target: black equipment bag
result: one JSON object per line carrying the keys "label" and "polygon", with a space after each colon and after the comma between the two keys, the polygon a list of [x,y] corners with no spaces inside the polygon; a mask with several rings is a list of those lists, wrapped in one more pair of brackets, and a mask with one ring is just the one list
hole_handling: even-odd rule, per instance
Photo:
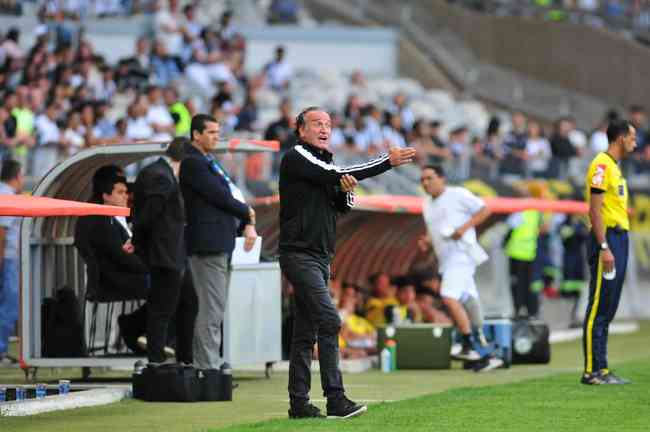
{"label": "black equipment bag", "polygon": [[201,401],[232,401],[232,374],[223,374],[221,370],[217,369],[206,369],[200,371],[199,374],[202,377],[201,382]]}
{"label": "black equipment bag", "polygon": [[46,358],[85,357],[87,353],[84,336],[83,323],[80,304],[73,290],[65,287],[56,291],[54,297],[44,299],[41,308],[41,334],[42,356]]}
{"label": "black equipment bag", "polygon": [[540,320],[531,320],[525,318],[521,319],[516,319],[513,321],[512,336],[512,364],[546,364],[550,362],[551,356],[551,350],[549,340],[550,333],[548,325]]}
{"label": "black equipment bag", "polygon": [[141,372],[133,374],[133,397],[141,400],[155,402],[193,402],[201,400],[201,380],[198,372],[194,367],[177,364],[166,364],[155,367],[151,366],[144,367]]}

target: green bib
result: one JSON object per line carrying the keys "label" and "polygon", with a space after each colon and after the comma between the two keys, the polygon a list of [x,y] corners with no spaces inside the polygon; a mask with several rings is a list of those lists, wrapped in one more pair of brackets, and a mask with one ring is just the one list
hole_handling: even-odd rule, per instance
{"label": "green bib", "polygon": [[534,210],[527,210],[522,213],[523,221],[520,225],[514,228],[506,245],[506,254],[511,258],[521,261],[533,262],[536,257],[537,247],[537,242],[539,235],[539,230],[541,219],[541,212]]}

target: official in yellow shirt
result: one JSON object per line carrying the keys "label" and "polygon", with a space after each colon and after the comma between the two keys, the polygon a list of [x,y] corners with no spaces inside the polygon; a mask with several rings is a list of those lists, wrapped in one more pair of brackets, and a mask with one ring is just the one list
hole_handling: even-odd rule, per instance
{"label": "official in yellow shirt", "polygon": [[618,377],[608,369],[607,358],[608,328],[616,313],[620,298],[627,265],[629,245],[628,232],[629,228],[627,184],[618,163],[636,148],[636,129],[626,120],[617,120],[610,123],[607,130],[609,145],[607,151],[597,155],[591,163],[585,181],[591,231],[588,256],[591,278],[590,283],[589,302],[584,324],[583,346],[585,361],[585,367],[581,382],[589,385],[612,384],[628,384],[628,380]]}

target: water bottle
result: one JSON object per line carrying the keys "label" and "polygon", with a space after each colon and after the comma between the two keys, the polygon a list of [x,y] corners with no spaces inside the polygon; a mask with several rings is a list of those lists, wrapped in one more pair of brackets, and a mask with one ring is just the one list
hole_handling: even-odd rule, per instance
{"label": "water bottle", "polygon": [[232,379],[232,370],[230,365],[226,362],[221,365],[220,371],[221,373],[220,386],[222,387],[220,392],[221,396],[220,400],[225,401],[232,401],[232,390],[233,386]]}
{"label": "water bottle", "polygon": [[399,325],[401,322],[402,321],[399,306],[393,306],[392,309],[392,324],[395,325]]}
{"label": "water bottle", "polygon": [[36,399],[43,399],[46,397],[47,393],[47,385],[43,383],[36,385],[36,392],[35,390]]}
{"label": "water bottle", "polygon": [[386,346],[390,352],[391,357],[390,358],[391,371],[393,371],[397,370],[396,361],[396,341],[392,339],[390,339],[386,342]]}
{"label": "water bottle", "polygon": [[59,380],[59,386],[58,384],[59,390],[59,394],[62,395],[68,394],[70,390],[70,381],[68,380]]}
{"label": "water bottle", "polygon": [[380,358],[381,368],[382,372],[387,373],[391,372],[392,368],[391,352],[387,347],[383,348],[380,354]]}
{"label": "water bottle", "polygon": [[22,401],[26,399],[26,390],[24,387],[20,386],[17,386],[15,392],[15,400],[18,401]]}

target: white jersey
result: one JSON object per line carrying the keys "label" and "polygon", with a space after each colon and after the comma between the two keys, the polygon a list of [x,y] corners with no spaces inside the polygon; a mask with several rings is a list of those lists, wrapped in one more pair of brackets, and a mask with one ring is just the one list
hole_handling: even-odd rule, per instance
{"label": "white jersey", "polygon": [[461,240],[457,241],[450,238],[451,233],[471,219],[473,215],[485,206],[485,202],[464,188],[447,186],[441,195],[434,199],[430,195],[425,198],[423,208],[423,217],[439,262],[439,272],[443,275],[451,269],[465,268],[473,273],[477,263],[476,259],[472,254],[471,249],[481,248],[477,244],[475,228],[468,229]]}

